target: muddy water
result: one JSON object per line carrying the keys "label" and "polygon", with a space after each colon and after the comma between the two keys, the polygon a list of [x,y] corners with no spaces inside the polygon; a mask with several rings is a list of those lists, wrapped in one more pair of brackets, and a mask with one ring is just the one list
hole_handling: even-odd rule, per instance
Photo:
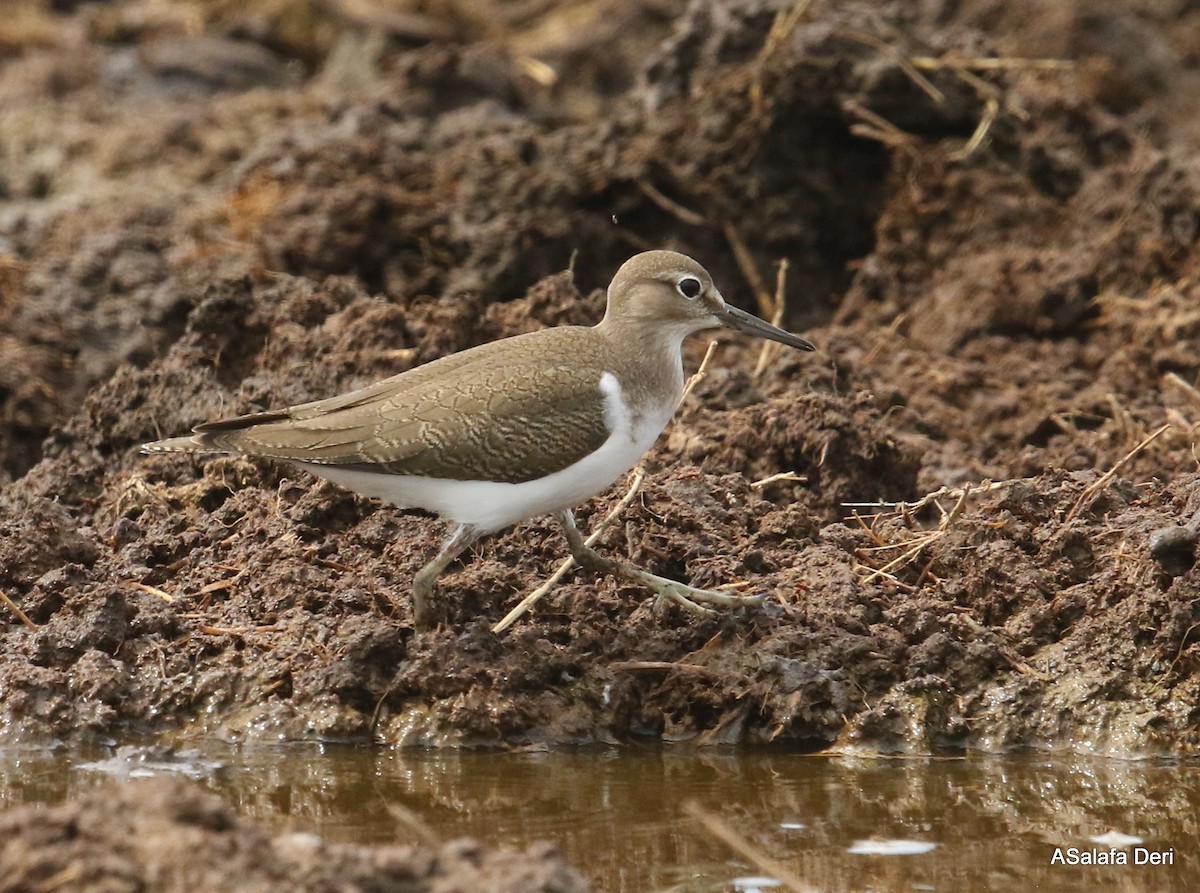
{"label": "muddy water", "polygon": [[[411,836],[389,807],[395,803],[410,809],[440,837],[468,836],[517,849],[536,839],[552,839],[598,891],[713,891],[773,889],[761,870],[737,858],[680,810],[684,800],[695,799],[819,891],[991,890],[995,889],[1165,891],[1200,890],[1200,767],[1185,764],[1026,757],[919,760],[836,758],[772,753],[602,750],[514,753],[412,752],[341,746],[206,746],[170,756],[132,749],[83,752],[0,751],[0,806],[53,802],[123,777],[170,772],[188,774],[270,828],[315,832],[331,840],[390,843]],[[1082,853],[1123,853],[1127,865],[1069,865],[1072,846]],[[1114,833],[1142,839],[1115,850],[1091,838]],[[1147,853],[1163,853],[1171,865],[1136,865]]]}

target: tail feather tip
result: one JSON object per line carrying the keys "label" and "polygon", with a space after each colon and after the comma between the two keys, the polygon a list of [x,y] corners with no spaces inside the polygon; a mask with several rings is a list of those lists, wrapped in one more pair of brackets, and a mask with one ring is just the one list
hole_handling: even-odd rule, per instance
{"label": "tail feather tip", "polygon": [[205,451],[205,447],[190,435],[161,440],[142,444],[139,451],[143,454],[152,454],[174,452],[188,452]]}

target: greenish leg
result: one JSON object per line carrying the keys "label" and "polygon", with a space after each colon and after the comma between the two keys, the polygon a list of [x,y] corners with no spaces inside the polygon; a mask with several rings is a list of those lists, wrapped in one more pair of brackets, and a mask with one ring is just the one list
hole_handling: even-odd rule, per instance
{"label": "greenish leg", "polygon": [[425,630],[431,628],[433,619],[429,602],[435,588],[437,580],[453,560],[480,537],[485,532],[469,525],[459,525],[437,555],[414,576],[412,595],[414,628],[418,630]]}
{"label": "greenish leg", "polygon": [[666,600],[698,613],[713,613],[705,604],[728,608],[757,606],[765,599],[763,595],[744,596],[718,591],[698,588],[644,571],[628,563],[604,557],[588,546],[575,524],[572,511],[568,510],[559,513],[558,518],[574,559],[582,568],[609,575],[642,586],[658,595],[660,604]]}

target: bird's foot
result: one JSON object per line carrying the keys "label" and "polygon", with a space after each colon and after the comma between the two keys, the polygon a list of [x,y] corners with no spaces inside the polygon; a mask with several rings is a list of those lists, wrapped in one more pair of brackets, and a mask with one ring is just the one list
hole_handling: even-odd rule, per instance
{"label": "bird's foot", "polygon": [[764,601],[765,595],[739,595],[727,592],[699,588],[651,573],[625,562],[601,556],[586,543],[575,525],[572,513],[564,510],[558,517],[574,558],[582,566],[641,586],[657,594],[656,609],[672,602],[690,611],[702,614],[716,613],[708,605],[723,608],[756,607]]}
{"label": "bird's foot", "polygon": [[764,594],[748,595],[739,595],[717,590],[703,589],[643,572],[651,579],[643,579],[641,583],[657,595],[655,608],[660,609],[672,602],[690,611],[701,614],[717,613],[709,605],[719,608],[755,607],[762,604],[765,599]]}

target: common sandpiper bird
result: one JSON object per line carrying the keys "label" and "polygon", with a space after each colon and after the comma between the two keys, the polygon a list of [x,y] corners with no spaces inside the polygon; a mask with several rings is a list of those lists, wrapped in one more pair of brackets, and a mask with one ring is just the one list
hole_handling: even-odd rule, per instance
{"label": "common sandpiper bird", "polygon": [[342,396],[199,425],[191,435],[144,444],[145,453],[185,451],[245,454],[282,460],[356,492],[400,507],[427,509],[455,523],[453,533],[437,555],[415,575],[412,594],[414,626],[427,629],[433,619],[429,600],[441,572],[478,538],[533,516],[556,514],[574,558],[584,568],[639,584],[668,600],[702,612],[705,604],[729,607],[758,604],[762,596],[744,596],[693,587],[602,556],[584,543],[571,509],[609,487],[649,450],[674,414],[684,389],[681,343],[692,333],[723,326],[805,350],[814,350],[812,343],[727,304],[706,270],[692,258],[669,250],[640,253],[623,264],[608,287],[606,313],[598,325],[555,327],[499,340],[450,355]]}

